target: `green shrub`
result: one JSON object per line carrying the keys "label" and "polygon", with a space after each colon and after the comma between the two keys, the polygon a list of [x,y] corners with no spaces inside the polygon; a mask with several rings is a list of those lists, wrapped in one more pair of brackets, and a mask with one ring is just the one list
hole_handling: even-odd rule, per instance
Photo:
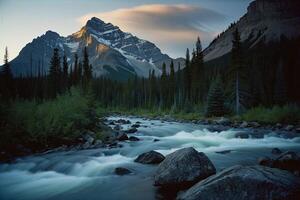
{"label": "green shrub", "polygon": [[264,123],[300,123],[300,107],[296,105],[286,105],[281,107],[279,106],[275,106],[271,108],[266,108],[261,106],[249,110],[241,116],[242,120],[251,121],[256,121]]}
{"label": "green shrub", "polygon": [[63,95],[59,96],[55,99],[40,103],[33,101],[17,101],[13,103],[10,109],[8,118],[11,123],[16,125],[24,130],[29,134],[31,138],[42,139],[40,138],[55,137],[57,136],[62,137],[74,137],[79,134],[79,130],[83,128],[90,123],[88,118],[86,116],[88,109],[88,100],[81,93],[79,89],[72,88],[70,92]]}

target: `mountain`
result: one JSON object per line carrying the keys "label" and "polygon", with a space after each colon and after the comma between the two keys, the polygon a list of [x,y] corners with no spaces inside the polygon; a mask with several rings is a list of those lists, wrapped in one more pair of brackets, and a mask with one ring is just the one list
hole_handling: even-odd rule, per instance
{"label": "mountain", "polygon": [[251,44],[250,48],[254,47],[257,44],[262,41],[267,43],[271,41],[279,41],[282,36],[284,36],[291,39],[300,36],[300,1],[290,0],[258,0],[251,2],[247,9],[247,13],[240,18],[238,22],[231,24],[229,28],[218,36],[204,51],[204,60],[209,61],[215,59],[224,55],[230,52],[232,47],[232,34],[237,27],[240,32],[241,36],[241,41],[244,42],[246,41]]}
{"label": "mountain", "polygon": [[[69,64],[74,63],[74,54],[77,53],[81,59],[83,53],[82,51],[84,47],[87,47],[90,59],[90,62],[93,66],[94,75],[99,76],[106,76],[115,79],[124,80],[136,75],[143,77],[147,77],[150,70],[154,70],[158,76],[161,72],[161,64],[164,62],[169,64],[172,59],[167,55],[162,53],[160,49],[154,44],[148,41],[138,38],[130,33],[126,33],[110,23],[106,23],[94,17],[87,21],[86,25],[77,32],[65,37],[63,37],[53,31],[48,31],[43,35],[35,39],[24,47],[16,58],[10,62],[15,75],[26,75],[29,73],[36,74],[40,71],[46,72],[48,71],[50,59],[54,48],[59,48],[62,57],[65,52]],[[180,62],[183,64],[184,58],[175,59],[175,63]]]}

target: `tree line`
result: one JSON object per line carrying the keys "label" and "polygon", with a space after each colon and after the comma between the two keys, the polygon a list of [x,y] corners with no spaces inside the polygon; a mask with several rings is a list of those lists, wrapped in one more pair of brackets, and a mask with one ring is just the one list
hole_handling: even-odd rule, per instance
{"label": "tree line", "polygon": [[137,108],[142,108],[160,110],[168,110],[176,112],[198,112],[200,107],[207,116],[219,116],[229,113],[239,114],[251,107],[260,105],[269,106],[276,104],[281,105],[291,102],[300,103],[299,93],[295,92],[299,86],[297,55],[300,55],[299,49],[300,39],[292,40],[282,37],[279,43],[266,43],[262,41],[253,48],[249,48],[252,44],[249,39],[242,43],[238,29],[234,29],[232,36],[232,49],[230,53],[212,61],[203,62],[203,52],[200,37],[196,42],[191,54],[187,48],[185,59],[185,66],[183,67],[178,63],[171,62],[169,66],[163,63],[160,75],[155,74],[154,70],[150,71],[147,78],[137,76],[124,82],[112,80],[106,77],[92,77],[92,68],[89,61],[87,47],[83,51],[83,58],[79,59],[77,54],[74,55],[74,61],[70,66],[65,55],[61,59],[59,49],[54,49],[48,74],[37,73],[39,76],[13,77],[9,66],[7,49],[4,58],[4,64],[1,71],[1,99],[5,100],[14,98],[33,99],[41,100],[54,98],[58,95],[68,91],[73,86],[81,86],[85,92],[90,89],[97,102],[104,107],[120,107],[128,109]]}

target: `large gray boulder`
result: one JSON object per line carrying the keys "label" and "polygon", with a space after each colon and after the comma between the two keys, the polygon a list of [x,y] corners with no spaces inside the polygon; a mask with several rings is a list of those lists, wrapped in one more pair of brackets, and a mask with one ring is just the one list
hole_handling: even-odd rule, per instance
{"label": "large gray boulder", "polygon": [[300,179],[287,171],[267,167],[259,166],[241,166],[237,165],[229,168],[196,184],[185,192],[179,195],[176,199],[193,200],[233,200],[263,200],[296,199],[300,193]]}
{"label": "large gray boulder", "polygon": [[143,153],[137,157],[134,161],[139,163],[146,164],[157,164],[162,162],[165,158],[163,155],[155,151],[148,151],[150,152]]}
{"label": "large gray boulder", "polygon": [[191,148],[184,148],[176,151],[166,156],[165,160],[160,164],[155,174],[154,178],[156,186],[171,187],[178,187],[176,188],[184,187],[191,184],[196,182],[202,179],[204,179],[216,173],[216,169],[212,163],[205,154],[201,152],[201,153],[197,152],[194,148],[190,147]]}

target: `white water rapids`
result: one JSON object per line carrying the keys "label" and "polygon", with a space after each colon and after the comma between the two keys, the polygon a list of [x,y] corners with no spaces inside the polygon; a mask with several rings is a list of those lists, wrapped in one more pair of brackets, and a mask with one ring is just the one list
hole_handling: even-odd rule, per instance
{"label": "white water rapids", "polygon": [[[155,165],[143,165],[132,161],[140,154],[151,150],[155,150],[166,155],[178,149],[191,146],[200,151],[206,153],[218,170],[237,164],[248,165],[256,164],[259,157],[266,156],[272,157],[271,153],[271,149],[275,147],[279,148],[284,151],[287,150],[300,151],[300,137],[286,138],[280,136],[273,132],[267,132],[263,138],[251,138],[245,139],[235,138],[236,130],[229,130],[218,133],[208,131],[205,126],[187,123],[167,122],[162,122],[158,120],[145,120],[141,118],[124,118],[129,120],[133,123],[140,121],[141,125],[137,133],[129,134],[138,137],[140,141],[130,141],[120,142],[124,147],[109,149],[98,149],[60,152],[34,155],[18,159],[16,162],[9,164],[0,164],[0,200],[28,200],[61,199],[66,200],[70,199],[74,200],[91,199],[120,199],[124,200],[131,199],[157,199],[157,190],[153,185],[153,177],[156,167]],[[115,167],[124,167],[130,169],[133,173],[129,175],[119,176],[114,174]],[[223,150],[232,150],[226,154],[215,153]],[[119,119],[119,117],[111,117],[108,119],[113,120]],[[127,129],[131,125],[123,125],[123,129]],[[153,139],[160,140],[154,143]]]}

